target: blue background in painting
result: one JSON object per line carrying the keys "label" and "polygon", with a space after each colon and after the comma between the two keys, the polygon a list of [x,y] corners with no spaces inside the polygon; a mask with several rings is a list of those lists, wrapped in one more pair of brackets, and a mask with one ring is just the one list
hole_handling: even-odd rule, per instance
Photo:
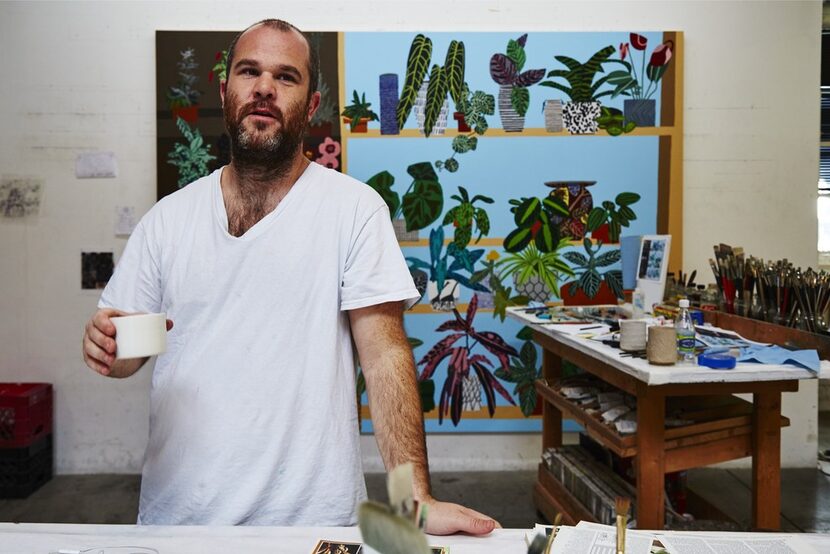
{"label": "blue background in painting", "polygon": [[[379,114],[379,75],[386,73],[398,74],[399,93],[406,75],[406,65],[411,43],[417,33],[358,33],[345,33],[345,90],[347,102],[351,100],[353,90],[365,95],[375,112]],[[629,32],[546,33],[530,32],[525,46],[526,62],[522,71],[533,69],[545,69],[545,76],[552,69],[567,69],[553,56],[564,55],[585,63],[594,53],[608,45],[618,48],[621,43],[629,41]],[[481,90],[497,97],[499,86],[489,75],[489,62],[494,53],[506,53],[508,40],[520,37],[522,32],[498,33],[447,33],[429,32],[424,34],[433,41],[431,64],[444,65],[448,45],[452,39],[462,41],[465,46],[465,79],[472,91]],[[537,84],[529,87],[530,103],[525,124],[526,128],[540,128],[544,126],[542,104],[545,99],[568,99],[565,93],[557,89]],[[645,63],[647,64],[654,48],[662,42],[662,32],[642,32],[648,40]],[[627,60],[635,66],[637,74],[641,75],[643,52],[631,48]],[[618,96],[615,100],[606,95],[600,100],[606,105],[622,109],[624,97]],[[606,73],[624,68],[620,63],[607,63],[603,65]],[[660,100],[660,84],[651,98],[655,99],[659,126]],[[490,121],[490,127],[501,127],[497,113]],[[411,114],[405,127],[414,127],[414,118]],[[612,54],[611,59],[620,59],[618,53]],[[567,85],[560,77],[553,80]]]}
{"label": "blue background in painting", "polygon": [[[430,227],[420,231],[420,239],[428,239],[431,229],[440,225],[447,210],[458,204],[451,197],[463,185],[471,196],[481,194],[494,198],[494,204],[477,204],[488,212],[491,228],[488,238],[503,239],[514,227],[509,198],[544,197],[552,190],[543,183],[550,181],[597,181],[590,189],[595,207],[625,191],[640,193],[642,199],[632,207],[639,218],[622,230],[625,235],[656,234],[659,138],[654,136],[515,136],[497,137],[479,136],[477,150],[455,156],[461,167],[456,173],[437,172],[444,191],[444,213]],[[364,182],[379,171],[388,170],[395,178],[394,188],[401,198],[413,180],[405,169],[413,163],[442,161],[452,156],[451,137],[407,138],[392,136],[373,138],[346,133],[346,170],[352,176]],[[345,33],[345,97],[350,101],[353,89],[364,94],[379,115],[378,76],[384,73],[398,73],[400,89],[403,85],[405,66],[413,33]],[[527,59],[524,69],[564,69],[553,55],[568,55],[583,63],[600,48],[629,41],[628,33],[530,33],[525,48]],[[466,79],[472,90],[482,90],[497,97],[499,87],[489,76],[489,60],[494,52],[505,53],[507,42],[523,34],[518,33],[427,33],[433,42],[433,63],[443,64],[449,40],[463,40],[466,48]],[[427,432],[539,432],[541,419],[474,419],[463,416],[457,428],[448,416],[440,426],[437,419],[426,419]],[[408,313],[405,319],[407,334],[425,343],[414,351],[416,363],[447,333],[435,333],[437,326],[453,317],[451,313]],[[502,323],[488,311],[478,312],[474,325],[479,330],[493,330],[519,351],[523,343],[515,337],[521,326],[510,318]],[[542,102],[546,99],[567,99],[564,93],[556,89],[535,85],[530,88],[531,103],[526,118],[525,128],[544,128]],[[447,372],[445,360],[432,375],[436,385],[435,400],[437,406]],[[403,254],[430,262],[427,246],[404,247]],[[648,39],[647,55],[662,41],[662,33],[645,33]],[[622,109],[624,99],[603,97],[603,103]],[[491,128],[501,128],[498,112],[487,118]],[[471,242],[469,249],[497,250],[504,257],[501,246],[477,246]],[[473,292],[462,287],[460,303],[468,303]],[[472,353],[482,352],[497,364],[497,359],[478,345]],[[363,421],[361,431],[372,432],[372,421]],[[565,248],[561,253],[571,250],[584,251],[581,243]],[[658,117],[660,110],[659,87],[654,95]],[[510,406],[498,393],[496,399],[497,406]],[[638,73],[642,53],[633,51]],[[565,430],[580,429],[574,422],[565,422]],[[623,67],[618,64],[606,64],[606,72]],[[444,227],[446,238],[452,238],[452,226]],[[410,115],[406,128],[415,128],[414,117]],[[512,394],[514,383],[500,382]],[[541,363],[541,354],[537,346],[537,368]]]}

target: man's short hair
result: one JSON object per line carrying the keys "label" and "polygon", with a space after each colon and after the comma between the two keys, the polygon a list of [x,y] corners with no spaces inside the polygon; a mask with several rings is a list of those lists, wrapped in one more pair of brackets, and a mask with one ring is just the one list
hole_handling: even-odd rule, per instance
{"label": "man's short hair", "polygon": [[283,20],[273,19],[265,19],[251,25],[236,35],[232,40],[228,49],[227,63],[228,79],[232,68],[236,45],[241,36],[250,29],[259,25],[263,25],[274,30],[285,32],[295,31],[302,35],[308,45],[309,53],[309,57],[307,67],[309,74],[309,84],[308,99],[318,89],[319,63],[319,54],[313,46],[309,36],[293,25]]}

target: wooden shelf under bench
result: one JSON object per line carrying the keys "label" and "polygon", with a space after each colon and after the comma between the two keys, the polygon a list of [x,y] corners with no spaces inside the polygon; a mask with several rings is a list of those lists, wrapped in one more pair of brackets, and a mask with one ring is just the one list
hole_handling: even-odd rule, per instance
{"label": "wooden shelf under bench", "polygon": [[[707,396],[667,397],[666,413],[675,413],[695,423],[678,427],[666,428],[664,432],[664,446],[666,453],[666,472],[678,471],[751,455],[752,404],[740,398],[729,395]],[[548,385],[544,380],[536,380],[536,390],[541,397],[561,411],[564,417],[574,420],[584,427],[586,434],[620,457],[633,457],[637,455],[637,438],[635,434],[621,435],[611,425],[604,422],[599,415],[588,414],[582,406],[562,395],[557,387]],[[781,428],[790,425],[789,418],[781,416]]]}

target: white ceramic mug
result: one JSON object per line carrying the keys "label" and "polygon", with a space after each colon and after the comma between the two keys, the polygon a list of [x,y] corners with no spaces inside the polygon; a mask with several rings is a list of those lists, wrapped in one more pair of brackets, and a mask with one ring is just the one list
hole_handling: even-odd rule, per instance
{"label": "white ceramic mug", "polygon": [[113,317],[112,321],[116,329],[115,339],[116,343],[116,359],[142,358],[157,355],[166,351],[166,340],[167,334],[165,313],[147,313]]}

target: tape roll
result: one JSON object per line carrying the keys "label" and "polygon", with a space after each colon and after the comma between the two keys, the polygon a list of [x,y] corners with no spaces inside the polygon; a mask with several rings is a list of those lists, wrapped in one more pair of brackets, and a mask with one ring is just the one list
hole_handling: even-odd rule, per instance
{"label": "tape roll", "polygon": [[677,344],[676,331],[673,326],[653,326],[648,329],[647,354],[647,358],[650,363],[658,365],[672,365],[676,363],[677,359]]}
{"label": "tape roll", "polygon": [[641,351],[646,349],[647,336],[646,327],[646,322],[642,320],[620,320],[620,349],[627,352],[636,351]]}

